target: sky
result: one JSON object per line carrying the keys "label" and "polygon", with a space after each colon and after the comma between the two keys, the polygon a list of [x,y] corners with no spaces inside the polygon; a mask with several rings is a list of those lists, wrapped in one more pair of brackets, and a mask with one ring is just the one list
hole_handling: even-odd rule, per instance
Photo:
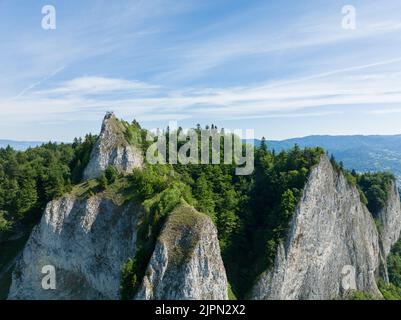
{"label": "sky", "polygon": [[[350,134],[401,134],[401,0],[376,1],[294,0],[263,1],[227,0],[102,0],[78,1],[0,0],[0,139],[52,141],[70,141],[89,132],[99,133],[101,121],[106,111],[114,111],[117,116],[129,121],[135,118],[147,129],[164,128],[172,121],[185,128],[209,124],[230,129],[254,129],[257,138],[282,139],[317,134],[345,135]],[[42,7],[52,5],[55,9],[55,29],[44,29]],[[349,28],[350,11],[342,12],[345,5],[355,8],[355,28]]]}

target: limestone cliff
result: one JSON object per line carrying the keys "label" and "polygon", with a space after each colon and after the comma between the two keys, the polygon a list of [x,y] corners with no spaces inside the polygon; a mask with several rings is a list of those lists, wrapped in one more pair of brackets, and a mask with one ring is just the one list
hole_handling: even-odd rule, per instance
{"label": "limestone cliff", "polygon": [[188,206],[180,206],[169,217],[160,235],[141,286],[137,295],[136,299],[206,299],[219,300],[228,298],[227,290],[228,286],[225,270],[221,257],[216,228],[210,218]]}
{"label": "limestone cliff", "polygon": [[[335,171],[327,158],[323,156],[319,165],[313,168],[292,221],[286,243],[279,246],[274,267],[260,276],[250,296],[254,299],[330,299],[340,296],[344,292],[342,284],[344,267],[349,266],[355,269],[355,281],[357,289],[367,292],[379,297],[381,296],[376,284],[375,276],[378,272],[380,257],[379,234],[372,216],[365,206],[361,203],[358,191],[355,187],[348,184],[343,174]],[[388,217],[387,222],[393,214],[390,208],[384,215]]]}
{"label": "limestone cliff", "polygon": [[389,196],[385,206],[379,213],[377,218],[379,222],[378,224],[379,226],[380,237],[382,245],[383,254],[386,258],[390,251],[392,246],[397,242],[400,236],[401,226],[401,211],[399,194],[395,182],[392,182],[389,191]]}
{"label": "limestone cliff", "polygon": [[[133,202],[119,207],[109,200],[99,195],[83,200],[79,200],[72,196],[67,196],[49,203],[39,225],[35,227],[19,261],[14,271],[8,299],[119,299],[121,269],[123,264],[135,251],[137,222],[142,213],[142,208]],[[53,265],[56,271],[56,290],[44,290],[41,285],[43,277],[42,268],[47,265]]]}
{"label": "limestone cliff", "polygon": [[380,275],[386,283],[389,283],[389,279],[387,267],[387,258],[390,252],[393,245],[397,242],[400,237],[401,225],[401,210],[398,190],[395,182],[393,180],[388,191],[388,198],[385,205],[376,216],[377,225],[379,233],[379,242],[381,251],[380,258]]}
{"label": "limestone cliff", "polygon": [[[355,269],[355,283],[357,289],[381,297],[376,281],[379,273],[386,279],[386,259],[392,246],[399,238],[401,227],[401,210],[398,192],[395,183],[391,185],[386,205],[376,216],[376,221],[361,200],[358,189],[349,183],[342,173],[334,170],[327,157],[322,156],[319,164],[312,169],[289,227],[286,242],[279,246],[274,266],[259,276],[249,297],[253,299],[330,299],[340,297],[344,292],[344,270]],[[34,228],[22,254],[17,260],[8,299],[120,299],[121,272],[124,263],[136,254],[138,228],[144,220],[145,210],[142,204],[132,200],[134,184],[121,191],[122,201],[117,201],[110,195],[115,191],[94,189],[96,182],[91,180],[75,187],[85,189],[85,197],[74,192],[48,203],[40,223]],[[216,228],[211,219],[188,205],[180,205],[170,213],[160,233],[135,299],[213,299],[220,300],[228,298],[228,283],[219,245]],[[140,148],[127,141],[127,126],[110,113],[105,116],[99,137],[91,153],[90,160],[83,177],[89,180],[97,177],[112,164],[123,174],[144,166]],[[43,266],[54,266],[56,273],[56,290],[46,290],[42,289]],[[119,177],[112,189],[128,183],[127,177]]]}
{"label": "limestone cliff", "polygon": [[143,164],[143,157],[141,151],[138,147],[131,144],[127,141],[125,134],[126,129],[120,121],[115,117],[113,113],[108,113],[104,118],[100,134],[91,153],[89,162],[83,174],[85,180],[97,178],[111,165],[115,166],[120,173],[129,173],[135,168],[140,168]]}

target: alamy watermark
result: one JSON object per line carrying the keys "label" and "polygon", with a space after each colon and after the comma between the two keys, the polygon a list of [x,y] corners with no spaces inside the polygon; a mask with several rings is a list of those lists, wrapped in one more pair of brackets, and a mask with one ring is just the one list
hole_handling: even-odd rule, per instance
{"label": "alamy watermark", "polygon": [[43,6],[41,11],[43,16],[41,21],[41,25],[44,30],[55,30],[56,28],[56,10],[54,6],[52,5],[47,5]]}
{"label": "alamy watermark", "polygon": [[341,277],[342,281],[341,282],[342,288],[346,293],[346,291],[355,290],[357,289],[356,282],[356,271],[354,266],[350,265],[345,265],[342,269],[341,273]]}
{"label": "alamy watermark", "polygon": [[41,284],[43,290],[55,290],[56,288],[56,270],[54,266],[52,265],[46,265],[42,267],[41,273],[45,275],[42,279]]}
{"label": "alamy watermark", "polygon": [[355,30],[356,28],[356,8],[352,5],[346,5],[342,7],[342,12],[343,16],[342,23],[342,28],[346,30]]}
{"label": "alamy watermark", "polygon": [[167,133],[162,133],[158,130],[151,130],[145,139],[152,144],[146,150],[146,159],[149,164],[181,164],[185,165],[190,164],[233,164],[237,166],[235,172],[236,175],[250,175],[254,170],[254,148],[253,144],[244,143],[244,141],[254,141],[254,129],[237,129],[232,132],[225,129],[219,130],[215,127],[203,129],[199,128],[195,129],[187,129],[177,128],[176,122],[170,122],[169,129]]}

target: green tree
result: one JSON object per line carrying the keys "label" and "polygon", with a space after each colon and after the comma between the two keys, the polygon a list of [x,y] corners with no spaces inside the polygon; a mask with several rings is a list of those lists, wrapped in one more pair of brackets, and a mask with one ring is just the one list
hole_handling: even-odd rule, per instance
{"label": "green tree", "polygon": [[203,212],[208,214],[214,219],[215,211],[214,213],[215,203],[213,197],[213,192],[211,186],[211,185],[207,180],[205,174],[202,173],[196,181],[194,188],[194,193],[196,200],[197,198],[198,206],[199,210]]}
{"label": "green tree", "polygon": [[281,198],[280,207],[280,211],[284,221],[288,222],[289,220],[292,216],[295,210],[297,204],[297,200],[293,193],[292,189],[288,189],[282,194]]}
{"label": "green tree", "polygon": [[105,174],[105,176],[107,180],[108,184],[111,184],[115,182],[115,181],[118,177],[119,173],[115,166],[110,166],[106,169]]}
{"label": "green tree", "polygon": [[104,173],[100,175],[97,180],[99,185],[100,190],[105,190],[107,188],[108,184],[108,179],[107,179],[105,174]]}

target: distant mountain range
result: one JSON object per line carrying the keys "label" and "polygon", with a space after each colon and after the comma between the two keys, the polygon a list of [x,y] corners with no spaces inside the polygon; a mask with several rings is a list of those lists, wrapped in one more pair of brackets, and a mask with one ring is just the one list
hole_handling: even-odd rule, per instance
{"label": "distant mountain range", "polygon": [[10,146],[16,150],[22,151],[27,149],[31,147],[35,147],[42,144],[44,142],[34,141],[23,141],[5,140],[1,140],[0,138],[0,148],[5,148],[8,146]]}
{"label": "distant mountain range", "polygon": [[[401,135],[370,135],[366,136],[362,135],[338,136],[317,135],[298,138],[294,138],[280,141],[272,140],[267,141],[269,148],[278,151],[288,149],[297,144],[301,147],[321,146],[331,154],[335,156],[338,161],[342,161],[345,167],[356,170],[360,172],[377,171],[390,171],[396,176],[399,184],[401,187]],[[30,147],[34,147],[44,143],[37,141],[24,141],[0,140],[0,148],[4,148],[8,145],[17,150],[25,150]],[[260,145],[261,140],[254,140],[255,145]]]}
{"label": "distant mountain range", "polygon": [[[396,176],[399,184],[401,187],[401,135],[373,135],[365,136],[361,135],[339,136],[318,135],[299,138],[295,138],[279,141],[271,140],[267,142],[269,149],[273,149],[279,151],[293,147],[296,144],[302,147],[322,146],[329,154],[333,154],[338,161],[342,161],[345,167],[361,172],[376,171],[390,171]],[[256,145],[260,145],[260,140],[255,140]]]}

